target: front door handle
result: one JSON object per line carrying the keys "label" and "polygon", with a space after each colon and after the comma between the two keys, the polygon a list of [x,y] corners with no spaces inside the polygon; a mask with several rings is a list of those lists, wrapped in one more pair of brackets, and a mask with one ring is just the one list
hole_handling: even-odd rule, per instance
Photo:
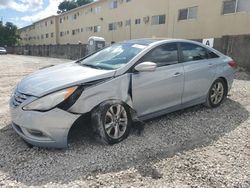
{"label": "front door handle", "polygon": [[174,75],[174,77],[178,77],[182,75],[182,73],[178,72],[177,71]]}

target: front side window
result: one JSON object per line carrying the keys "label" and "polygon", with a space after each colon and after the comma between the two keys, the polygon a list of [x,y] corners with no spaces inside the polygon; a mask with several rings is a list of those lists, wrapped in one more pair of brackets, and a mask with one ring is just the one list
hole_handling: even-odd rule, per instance
{"label": "front side window", "polygon": [[80,62],[81,65],[98,69],[113,70],[119,69],[120,68],[124,66],[133,58],[138,54],[144,49],[148,46],[134,43],[117,43],[94,54],[84,59]]}
{"label": "front side window", "polygon": [[190,43],[181,43],[180,46],[181,46],[182,56],[182,60],[183,62],[196,61],[200,60],[207,59],[207,50],[204,48],[198,45]]}
{"label": "front side window", "polygon": [[178,63],[178,48],[176,43],[173,43],[169,44],[165,44],[155,48],[155,49],[152,50],[141,59],[141,62],[152,62],[156,63],[158,67],[174,64]]}

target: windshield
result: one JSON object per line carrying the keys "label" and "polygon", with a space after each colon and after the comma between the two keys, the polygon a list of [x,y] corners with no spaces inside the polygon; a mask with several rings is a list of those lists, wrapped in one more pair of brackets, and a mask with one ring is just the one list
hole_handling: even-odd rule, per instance
{"label": "windshield", "polygon": [[0,46],[0,50],[5,50],[5,48],[1,47]]}
{"label": "windshield", "polygon": [[120,68],[124,66],[133,58],[145,48],[148,46],[132,43],[118,43],[104,49],[86,58],[79,62],[81,65],[86,66],[93,67],[91,68],[110,70],[115,70]]}

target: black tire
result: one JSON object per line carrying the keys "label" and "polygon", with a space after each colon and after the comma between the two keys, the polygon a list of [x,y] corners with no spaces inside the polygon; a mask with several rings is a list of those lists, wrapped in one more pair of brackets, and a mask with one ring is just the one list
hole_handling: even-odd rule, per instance
{"label": "black tire", "polygon": [[[104,144],[108,144],[110,145],[118,143],[127,138],[130,132],[131,127],[132,123],[131,116],[128,107],[123,103],[119,101],[115,100],[111,100],[102,103],[92,111],[91,116],[92,125],[93,129],[96,134],[97,140]],[[115,120],[109,123],[107,123],[107,122],[109,118],[108,113],[110,114],[111,107],[114,110],[117,105],[121,106],[123,110],[122,111],[123,114],[127,113],[127,121],[126,128],[122,127],[122,130],[121,128],[122,124],[119,124],[123,122],[120,122],[121,118],[117,118],[120,120]],[[115,130],[120,130],[118,131],[119,133],[121,129],[121,136],[117,137],[113,137],[111,136],[114,131],[114,136],[117,131]],[[111,124],[112,123],[113,123],[112,127],[110,126],[112,128],[107,128],[107,125]],[[118,111],[116,108],[116,112]],[[109,131],[106,129],[110,129]]]}
{"label": "black tire", "polygon": [[[209,90],[206,101],[205,106],[209,107],[210,108],[215,108],[221,105],[221,104],[225,99],[227,95],[228,91],[227,90],[227,85],[223,79],[220,78],[216,80],[212,85]],[[217,91],[215,91],[215,88],[218,86],[222,87],[223,93],[219,92],[219,90]],[[218,100],[214,99],[214,97],[212,96],[216,95],[216,94],[220,95],[218,96]]]}

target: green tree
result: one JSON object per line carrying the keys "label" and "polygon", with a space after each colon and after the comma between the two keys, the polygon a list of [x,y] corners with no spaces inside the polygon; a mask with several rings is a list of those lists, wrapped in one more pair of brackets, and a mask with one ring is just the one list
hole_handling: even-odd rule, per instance
{"label": "green tree", "polygon": [[77,3],[73,1],[64,1],[60,3],[58,7],[58,13],[62,13],[75,8],[78,7]]}
{"label": "green tree", "polygon": [[12,46],[18,43],[18,41],[20,38],[17,33],[17,25],[16,27],[13,23],[9,22],[6,22],[6,23],[4,26],[2,22],[0,24],[0,46],[6,46],[4,45],[11,46]]}
{"label": "green tree", "polygon": [[88,4],[94,1],[92,0],[65,0],[59,4],[57,13],[60,14],[67,11],[71,10],[80,6]]}
{"label": "green tree", "polygon": [[93,2],[93,0],[77,0],[76,2],[78,6],[82,6]]}

